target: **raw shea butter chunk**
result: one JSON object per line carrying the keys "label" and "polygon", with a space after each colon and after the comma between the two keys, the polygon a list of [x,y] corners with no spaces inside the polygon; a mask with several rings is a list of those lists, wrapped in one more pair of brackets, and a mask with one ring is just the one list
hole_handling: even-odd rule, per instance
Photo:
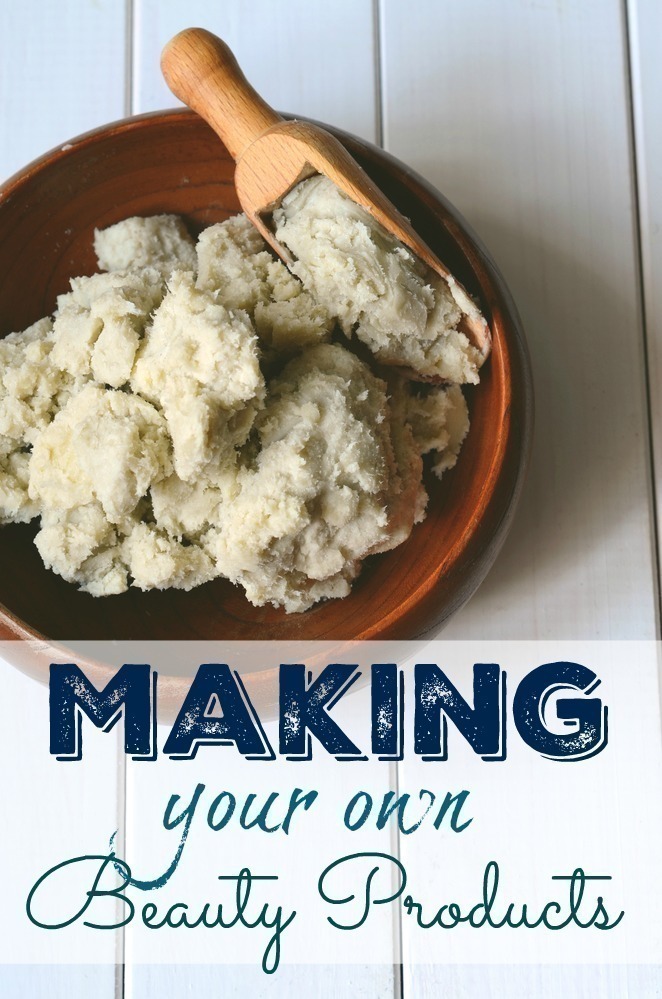
{"label": "raw shea butter chunk", "polygon": [[10,438],[19,444],[31,444],[39,433],[48,425],[62,404],[68,398],[74,379],[67,373],[61,372],[53,360],[53,322],[49,319],[42,319],[23,332],[10,334],[0,341],[0,436]]}
{"label": "raw shea butter chunk", "polygon": [[271,255],[259,233],[244,215],[238,215],[202,231],[198,243],[198,287],[216,295],[227,308],[245,310],[254,322],[258,335],[265,345],[279,351],[290,351],[329,339],[333,325],[329,312],[304,289],[300,281],[289,272],[284,264]]}
{"label": "raw shea butter chunk", "polygon": [[124,553],[123,542],[126,530],[132,530],[131,517],[120,526],[110,523],[100,503],[94,501],[71,509],[50,508],[45,506],[42,513],[41,528],[35,539],[35,543],[45,565],[70,582],[78,584],[82,589],[94,596],[106,596],[123,592],[127,589],[128,567]]}
{"label": "raw shea butter chunk", "polygon": [[327,178],[317,175],[296,185],[273,214],[276,236],[296,258],[292,269],[310,293],[336,318],[347,336],[355,332],[382,363],[406,367],[422,377],[458,383],[478,383],[478,371],[485,358],[459,329],[464,311],[479,318],[478,310],[455,283],[446,281],[432,271],[374,221],[371,215],[344,195]]}
{"label": "raw shea butter chunk", "polygon": [[252,326],[245,313],[228,311],[212,294],[196,288],[190,273],[177,271],[171,277],[168,291],[156,313],[139,352],[131,381],[133,390],[162,407],[173,444],[175,470],[182,480],[192,480],[209,461],[216,449],[230,450],[245,440],[264,395],[264,380],[260,370],[257,340]]}
{"label": "raw shea butter chunk", "polygon": [[152,508],[156,525],[174,537],[184,537],[189,541],[198,539],[217,521],[219,505],[235,481],[238,456],[237,452],[217,454],[200,472],[193,481],[184,481],[175,473],[152,486],[151,491]]}
{"label": "raw shea butter chunk", "polygon": [[[447,287],[430,286],[422,266],[383,237],[325,185],[304,184],[288,200],[281,215],[284,234],[300,250],[299,279],[274,258],[248,220],[240,215],[204,230],[196,246],[175,216],[129,219],[94,234],[101,273],[72,279],[70,291],[59,297],[54,315],[0,341],[0,524],[41,518],[35,543],[45,565],[92,596],[112,596],[133,587],[190,589],[221,575],[241,585],[250,601],[299,613],[320,600],[346,596],[364,558],[402,543],[426,513],[422,455],[430,454],[437,475],[454,464],[468,427],[467,407],[457,382],[476,380],[480,359],[456,326],[461,311]],[[380,360],[452,381],[448,386],[413,384],[391,366],[377,368],[368,351],[353,352],[336,324],[349,335],[354,328]]]}
{"label": "raw shea butter chunk", "polygon": [[459,386],[418,386],[407,389],[404,416],[411,428],[416,447],[421,455],[432,454],[433,460],[432,469],[438,477],[455,465],[462,444],[469,430],[469,416],[466,402]]}
{"label": "raw shea butter chunk", "polygon": [[165,287],[162,275],[153,268],[135,272],[117,272],[72,279],[70,292],[59,296],[53,331],[54,343],[52,361],[60,368],[79,378],[91,379],[118,389],[128,382],[142,336],[153,311],[163,298]]}
{"label": "raw shea butter chunk", "polygon": [[39,508],[29,497],[28,490],[30,454],[17,446],[15,441],[0,435],[0,524],[15,522],[27,522],[38,515]]}
{"label": "raw shea butter chunk", "polygon": [[96,229],[94,235],[94,247],[100,269],[107,271],[137,270],[149,267],[161,271],[167,275],[177,268],[195,271],[197,263],[194,242],[179,216],[165,214],[143,218],[132,217],[102,230]]}
{"label": "raw shea butter chunk", "polygon": [[170,446],[163,417],[151,404],[137,396],[89,385],[69,401],[35,443],[30,464],[29,496],[44,507],[71,509],[98,500],[110,523],[116,523],[133,510],[154,481],[165,476],[171,469]]}
{"label": "raw shea butter chunk", "polygon": [[158,530],[154,525],[139,523],[131,533],[125,544],[131,572],[135,585],[144,590],[169,587],[187,590],[199,585],[215,577],[218,573],[210,556],[197,545],[183,545],[163,531]]}
{"label": "raw shea butter chunk", "polygon": [[364,363],[339,345],[322,345],[305,352],[287,365],[282,374],[270,383],[267,404],[256,420],[258,447],[254,464],[240,468],[227,500],[219,505],[217,526],[206,539],[223,575],[244,585],[249,601],[282,605],[289,611],[302,611],[321,598],[348,594],[350,581],[357,575],[360,560],[370,553],[392,547],[391,501],[400,488],[390,435],[390,421],[385,382],[375,377]]}

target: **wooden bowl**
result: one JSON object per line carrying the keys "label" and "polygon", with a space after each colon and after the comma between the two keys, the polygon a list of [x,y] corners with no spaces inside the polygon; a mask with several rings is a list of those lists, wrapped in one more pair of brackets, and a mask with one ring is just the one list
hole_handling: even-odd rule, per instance
{"label": "wooden bowl", "polygon": [[[428,515],[402,547],[369,559],[348,598],[327,602],[299,615],[250,605],[239,588],[219,579],[191,591],[131,592],[96,600],[44,568],[33,542],[35,524],[0,527],[0,638],[35,638],[57,641],[103,639],[124,640],[229,639],[296,640],[413,639],[442,624],[470,597],[490,568],[510,526],[528,456],[532,418],[531,378],[524,338],[515,306],[494,264],[457,211],[442,196],[400,162],[370,144],[332,129],[471,293],[478,294],[493,329],[494,345],[479,386],[468,393],[472,425],[457,465],[440,483],[430,478]],[[70,276],[92,273],[96,268],[92,245],[93,230],[133,215],[179,212],[194,231],[225,218],[239,209],[233,185],[233,162],[215,134],[193,112],[178,110],[130,118],[82,136],[37,160],[5,184],[0,199],[0,334],[20,329],[54,310],[57,295],[67,289]]]}

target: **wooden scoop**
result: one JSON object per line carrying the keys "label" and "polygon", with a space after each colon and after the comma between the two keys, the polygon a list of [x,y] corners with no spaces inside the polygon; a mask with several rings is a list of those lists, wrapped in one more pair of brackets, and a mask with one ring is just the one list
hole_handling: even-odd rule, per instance
{"label": "wooden scoop", "polygon": [[288,265],[292,263],[291,255],[276,239],[269,225],[273,211],[296,184],[315,174],[323,174],[351,199],[371,214],[378,223],[444,279],[463,314],[460,327],[474,346],[486,357],[491,345],[490,330],[482,315],[465,290],[341,144],[322,128],[306,122],[283,120],[250,86],[231,51],[223,41],[205,29],[189,28],[176,35],[164,48],[161,61],[163,75],[173,94],[204,118],[217,133],[236,162],[235,187],[243,210],[275,252]]}

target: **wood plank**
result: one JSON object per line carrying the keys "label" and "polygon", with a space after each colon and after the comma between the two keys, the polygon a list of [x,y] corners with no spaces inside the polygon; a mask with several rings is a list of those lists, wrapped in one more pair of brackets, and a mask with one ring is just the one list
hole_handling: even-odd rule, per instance
{"label": "wood plank", "polygon": [[[125,6],[110,0],[61,4],[27,0],[20,4],[3,5],[0,39],[0,182],[49,149],[85,131],[121,117],[125,108]],[[52,964],[4,965],[0,971],[0,994],[30,996],[36,999],[85,999],[92,994],[100,999],[113,999],[116,994],[115,949],[109,933],[105,963],[97,965]],[[119,811],[116,738],[111,737],[103,750],[106,758],[93,767],[96,777],[80,775],[73,783],[81,785],[69,801],[75,815],[83,802],[98,804],[97,818],[104,817],[109,831],[117,827]],[[29,705],[46,697],[46,691],[11,669],[4,687],[3,705],[11,705],[10,691],[22,691]],[[21,856],[39,856],[44,833],[39,821],[21,840]],[[58,801],[58,781],[44,791],[41,814],[56,815],[63,804]],[[17,771],[13,767],[4,776],[5,791],[19,794],[21,812],[28,807],[24,789],[13,787]],[[39,746],[29,771],[34,775],[44,772],[43,746]],[[16,717],[2,720],[8,731],[20,721]],[[95,801],[104,787],[102,804]],[[4,673],[10,668],[0,663]]]}
{"label": "wood plank", "polygon": [[158,68],[161,48],[177,32],[192,25],[204,27],[222,37],[232,48],[248,79],[269,103],[277,109],[317,118],[374,141],[377,133],[377,113],[373,10],[371,0],[342,0],[322,6],[302,0],[254,0],[249,4],[237,2],[219,4],[209,0],[193,0],[185,6],[175,0],[135,0],[135,19],[133,93],[133,113],[174,106],[177,102],[162,79]]}
{"label": "wood plank", "polygon": [[0,120],[0,180],[4,179],[47,150],[87,130],[122,117],[125,107],[125,6],[112,0],[98,0],[94,3],[78,2],[63,4],[31,0],[3,5],[0,39],[0,99],[3,105]]}
{"label": "wood plank", "polygon": [[600,995],[601,999],[621,999],[628,996],[635,996],[639,999],[655,999],[659,994],[659,966],[606,966],[584,964],[568,965],[538,965],[516,967],[479,965],[457,967],[413,968],[404,981],[405,995],[412,995],[420,999],[437,999],[441,996],[488,999],[537,999],[541,997],[580,997],[584,999]]}
{"label": "wood plank", "polygon": [[[222,995],[223,999],[276,999],[281,996],[293,999],[330,999],[388,999],[393,993],[394,986],[389,982],[385,986],[383,977],[373,965],[359,966],[355,965],[321,968],[314,965],[284,968],[277,973],[277,979],[268,979],[258,968],[248,967],[234,969],[220,966],[143,965],[132,968],[132,980],[136,995],[150,999],[179,999],[183,995]],[[391,976],[391,969],[387,969],[387,975]]]}
{"label": "wood plank", "polygon": [[[0,702],[0,750],[6,763],[2,778],[4,801],[12,820],[4,822],[0,839],[3,855],[14,858],[7,866],[0,926],[6,949],[0,960],[0,995],[30,996],[38,999],[86,999],[92,994],[100,999],[115,998],[116,968],[121,941],[115,933],[92,934],[84,928],[56,932],[34,929],[26,922],[25,907],[27,896],[36,879],[52,866],[72,857],[104,852],[119,824],[121,780],[119,768],[118,730],[107,735],[94,731],[84,736],[85,756],[79,763],[60,763],[49,755],[48,688],[22,673],[0,657],[3,696]],[[86,948],[82,963],[76,963],[80,942],[78,934],[85,938]],[[26,719],[32,719],[31,738],[26,738]]]}
{"label": "wood plank", "polygon": [[662,37],[662,5],[656,0],[628,0],[627,7],[628,14],[632,95],[638,194],[644,305],[649,373],[649,386],[658,524],[662,515],[662,121],[659,96],[662,91],[662,67],[659,56],[660,41]]}
{"label": "wood plank", "polygon": [[81,964],[69,965],[5,965],[0,968],[0,992],[5,996],[29,999],[98,999],[119,995],[107,983],[109,968],[105,966],[85,965]]}
{"label": "wood plank", "polygon": [[423,0],[407,6],[386,1],[381,4],[385,146],[431,180],[463,211],[502,268],[521,311],[532,354],[537,408],[534,451],[528,481],[513,531],[487,581],[443,635],[450,638],[653,638],[657,628],[642,329],[639,305],[623,17],[619,0],[502,1],[472,0],[459,4]]}

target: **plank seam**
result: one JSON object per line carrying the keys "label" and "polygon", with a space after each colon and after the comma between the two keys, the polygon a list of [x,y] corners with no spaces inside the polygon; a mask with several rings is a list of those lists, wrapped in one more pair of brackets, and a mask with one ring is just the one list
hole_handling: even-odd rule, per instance
{"label": "plank seam", "polygon": [[[381,0],[373,0],[373,27],[375,99],[375,135],[377,145],[384,149],[384,72]],[[396,939],[396,961],[393,966],[393,987],[394,999],[405,999],[402,910],[398,907],[397,912],[395,933]],[[397,824],[393,840],[396,859],[401,860],[401,838]],[[396,801],[399,796],[399,764],[395,763],[394,769]]]}
{"label": "plank seam", "polygon": [[[124,91],[124,113],[126,117],[133,115],[134,103],[133,91],[134,83],[134,64],[135,47],[134,43],[136,14],[134,0],[125,0],[125,68]],[[126,756],[118,735],[118,791],[117,796],[118,818],[118,833],[117,838],[122,851],[122,856],[126,856],[127,828],[127,771]],[[126,966],[126,927],[121,928],[118,944],[117,962],[115,972],[115,991],[116,999],[126,999],[127,993]]]}
{"label": "plank seam", "polygon": [[134,21],[135,15],[134,4],[134,0],[125,0],[125,72],[124,95],[124,115],[129,116],[133,114],[133,96],[134,74],[133,59],[134,61]]}
{"label": "plank seam", "polygon": [[[394,973],[393,977],[394,987],[394,999],[405,999],[404,963],[405,959],[404,948],[402,907],[398,906],[396,910],[397,914],[396,941],[396,958],[400,957],[399,962],[394,964]],[[394,839],[394,847],[396,859],[400,862],[402,861],[401,850],[401,835],[396,821]],[[393,767],[395,778],[395,790],[396,802],[400,796],[400,763],[396,762]]]}
{"label": "plank seam", "polygon": [[[117,826],[116,847],[122,857],[126,857],[127,829],[127,765],[123,742],[120,736],[120,729],[118,725],[117,742],[118,765],[117,810]],[[115,993],[116,999],[125,999],[127,994],[126,979],[126,925],[120,931],[117,947],[115,973]]]}
{"label": "plank seam", "polygon": [[626,102],[630,148],[633,205],[634,211],[635,261],[637,277],[637,294],[641,323],[643,347],[644,387],[648,455],[649,459],[649,487],[652,506],[651,517],[656,573],[654,582],[656,599],[656,634],[660,638],[660,622],[662,614],[662,568],[660,564],[660,525],[658,519],[653,417],[651,391],[651,373],[647,309],[647,299],[644,266],[645,251],[642,228],[642,186],[640,178],[640,130],[637,126],[637,108],[634,83],[634,70],[637,60],[633,50],[637,36],[633,27],[636,23],[636,13],[630,11],[631,0],[622,0],[622,14],[623,18],[626,80]]}
{"label": "plank seam", "polygon": [[384,84],[383,61],[382,28],[381,0],[373,0],[373,33],[374,55],[375,117],[375,140],[377,145],[384,149],[383,82]]}

